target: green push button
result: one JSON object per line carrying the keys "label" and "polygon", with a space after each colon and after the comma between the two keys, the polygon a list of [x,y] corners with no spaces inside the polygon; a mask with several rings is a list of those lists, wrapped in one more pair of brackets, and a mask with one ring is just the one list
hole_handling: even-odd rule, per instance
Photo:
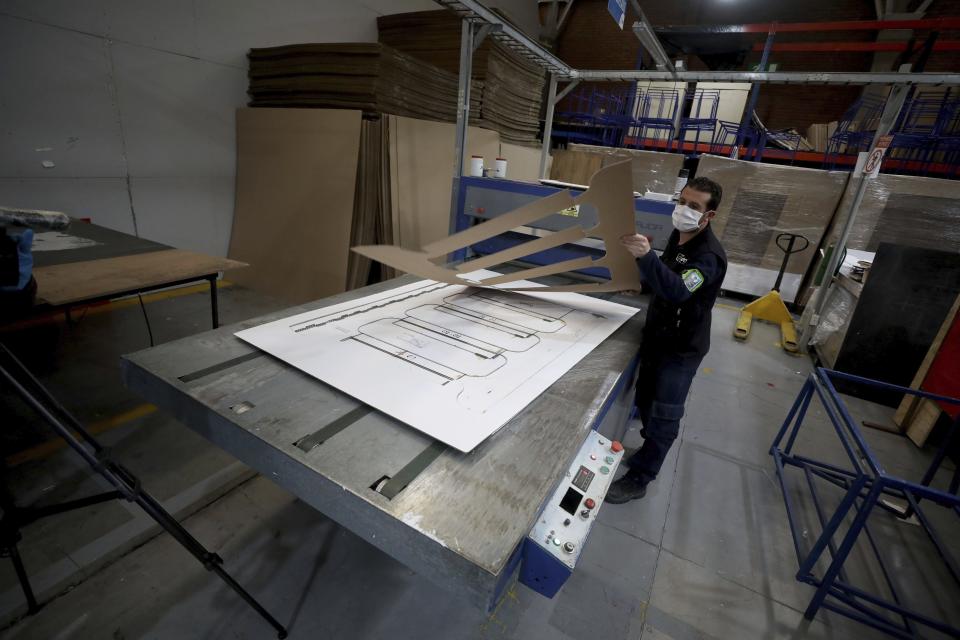
{"label": "green push button", "polygon": [[602,474],[608,474],[610,470],[607,466],[601,466],[600,469],[599,469]]}
{"label": "green push button", "polygon": [[608,464],[613,464],[615,461],[614,457],[610,456],[606,456],[605,458],[605,462]]}

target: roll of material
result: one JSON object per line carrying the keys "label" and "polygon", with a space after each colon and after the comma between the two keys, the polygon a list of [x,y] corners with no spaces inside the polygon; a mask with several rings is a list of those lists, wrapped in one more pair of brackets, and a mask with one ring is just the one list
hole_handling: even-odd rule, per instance
{"label": "roll of material", "polygon": [[506,178],[507,174],[507,160],[502,158],[498,158],[495,160],[494,177],[499,178]]}
{"label": "roll of material", "polygon": [[470,171],[469,175],[473,177],[483,177],[484,169],[484,158],[481,156],[472,156],[470,163]]}
{"label": "roll of material", "polygon": [[70,223],[69,217],[61,212],[23,209],[0,206],[0,225],[13,225],[41,229],[59,230],[67,228]]}

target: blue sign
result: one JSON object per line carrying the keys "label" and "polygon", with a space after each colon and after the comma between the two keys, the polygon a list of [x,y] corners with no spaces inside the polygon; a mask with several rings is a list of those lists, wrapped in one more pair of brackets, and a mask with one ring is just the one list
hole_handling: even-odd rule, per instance
{"label": "blue sign", "polygon": [[626,4],[626,0],[608,0],[608,11],[621,30],[623,29],[625,16]]}

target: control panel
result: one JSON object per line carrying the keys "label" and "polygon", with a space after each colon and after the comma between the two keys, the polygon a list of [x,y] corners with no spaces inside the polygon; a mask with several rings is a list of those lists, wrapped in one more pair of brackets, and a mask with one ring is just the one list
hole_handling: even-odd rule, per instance
{"label": "control panel", "polygon": [[620,442],[610,440],[595,431],[591,431],[558,487],[547,502],[528,539],[572,570],[575,566],[583,545],[623,456],[623,448]]}

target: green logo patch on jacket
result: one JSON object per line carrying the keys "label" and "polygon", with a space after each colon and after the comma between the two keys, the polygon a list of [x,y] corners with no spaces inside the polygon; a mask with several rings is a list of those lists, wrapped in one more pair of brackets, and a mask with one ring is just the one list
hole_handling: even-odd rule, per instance
{"label": "green logo patch on jacket", "polygon": [[681,276],[685,286],[691,293],[696,291],[705,281],[703,274],[697,269],[690,269],[682,272]]}

